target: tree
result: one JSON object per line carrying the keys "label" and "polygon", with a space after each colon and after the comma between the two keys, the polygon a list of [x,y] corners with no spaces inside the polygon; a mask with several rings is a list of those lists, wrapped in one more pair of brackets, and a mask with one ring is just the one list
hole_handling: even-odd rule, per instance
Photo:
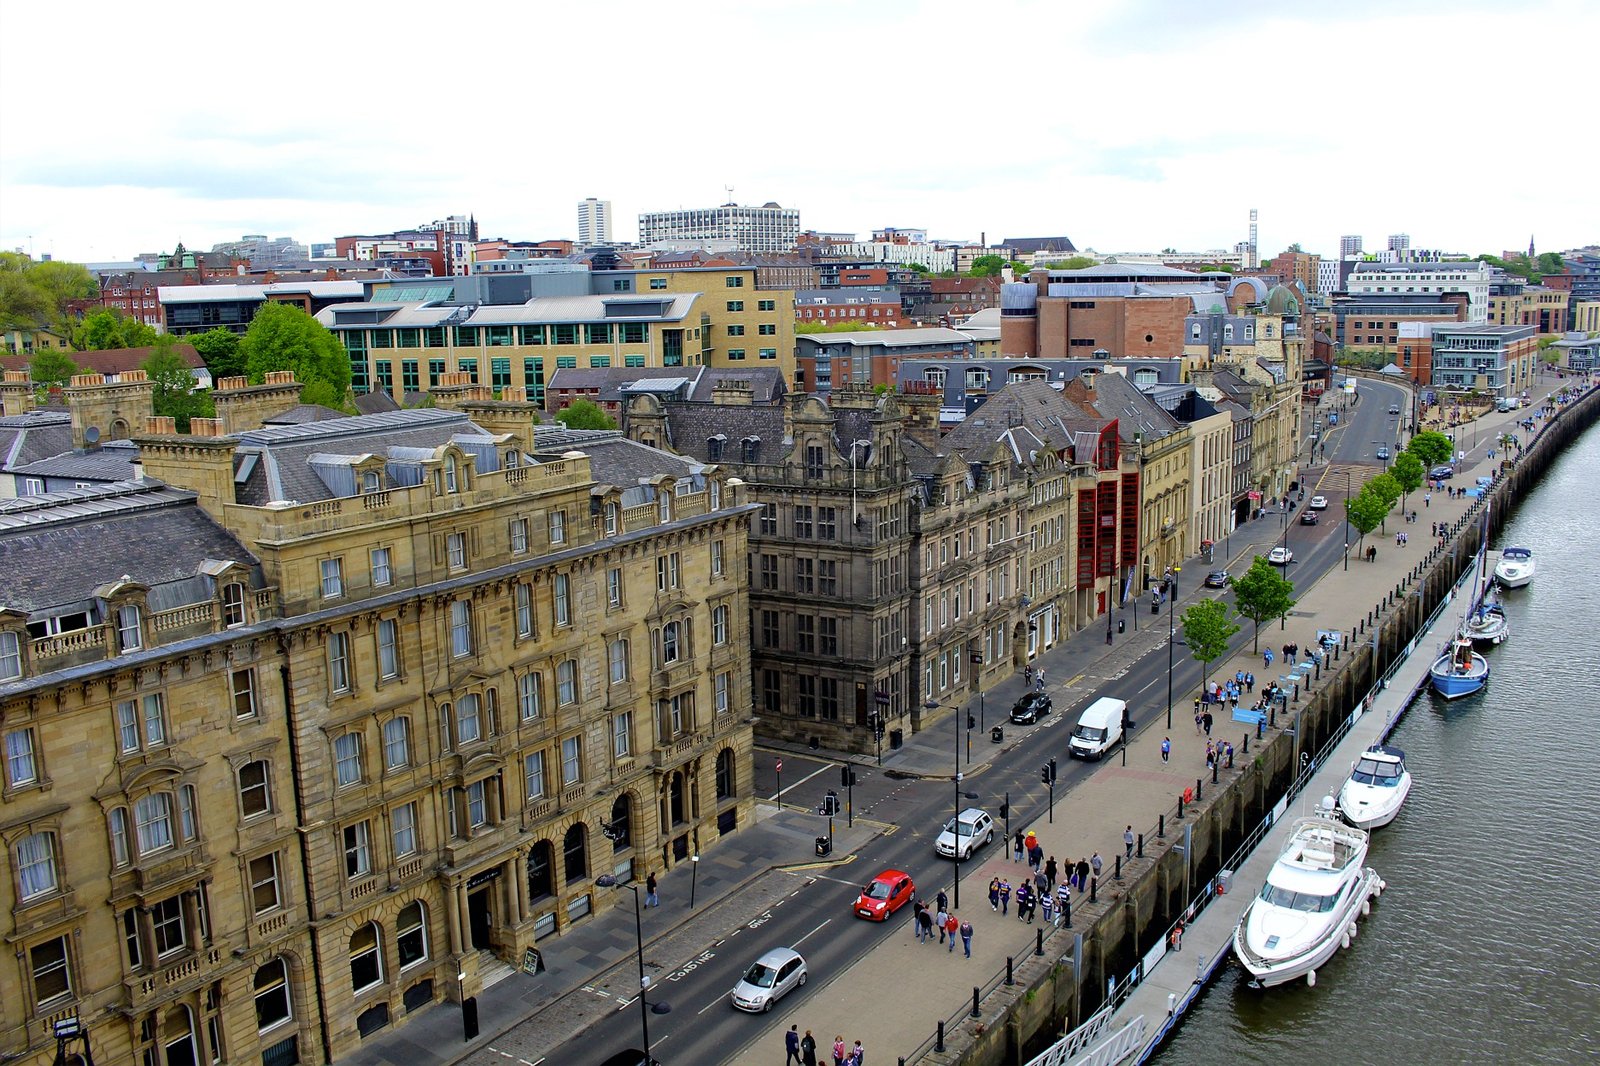
{"label": "tree", "polygon": [[1426,470],[1419,457],[1409,451],[1402,451],[1391,464],[1388,473],[1399,485],[1402,490],[1402,510],[1410,492],[1418,489],[1424,481]]}
{"label": "tree", "polygon": [[347,353],[333,333],[299,308],[280,303],[268,302],[258,310],[239,347],[251,384],[261,384],[268,372],[292,370],[302,386],[301,402],[344,409],[350,380],[350,365]]}
{"label": "tree", "polygon": [[215,407],[210,394],[196,391],[192,370],[186,361],[177,353],[175,337],[164,335],[158,339],[151,354],[140,366],[154,385],[153,410],[156,415],[173,417],[179,433],[188,433],[192,417],[211,417]]}
{"label": "tree", "polygon": [[1392,505],[1376,493],[1369,491],[1368,486],[1363,486],[1362,490],[1354,497],[1346,500],[1347,520],[1359,533],[1358,554],[1364,542],[1364,537],[1380,525]]}
{"label": "tree", "polygon": [[113,308],[102,308],[86,316],[74,331],[73,343],[80,350],[106,350],[149,346],[154,344],[158,335],[153,328]]}
{"label": "tree", "polygon": [[1437,431],[1428,430],[1415,435],[1408,444],[1406,450],[1417,457],[1426,468],[1448,462],[1453,457],[1454,447],[1449,437]]}
{"label": "tree", "polygon": [[75,301],[93,298],[98,292],[97,284],[81,264],[58,261],[35,262],[28,256],[18,253],[0,253],[0,328],[34,329],[46,326],[65,336],[69,330],[69,305]]}
{"label": "tree", "polygon": [[975,257],[968,273],[974,277],[987,277],[999,275],[1006,264],[1005,260],[1002,256],[989,254]]}
{"label": "tree", "polygon": [[919,263],[914,262],[905,264],[905,268],[919,274],[925,274],[929,273],[929,269],[926,265]]}
{"label": "tree", "polygon": [[1231,620],[1232,609],[1221,600],[1203,599],[1193,604],[1184,611],[1180,619],[1185,640],[1192,655],[1202,665],[1202,688],[1206,685],[1208,666],[1227,653],[1229,640],[1242,628]]}
{"label": "tree", "polygon": [[1234,269],[1231,265],[1223,264],[1206,264],[1199,267],[1197,272],[1201,273],[1210,272],[1233,273]]}
{"label": "tree", "polygon": [[224,377],[247,375],[245,359],[240,351],[240,336],[225,328],[218,327],[204,333],[190,336],[188,340],[203,359],[214,382]]}
{"label": "tree", "polygon": [[49,321],[52,308],[47,294],[32,284],[21,271],[7,269],[0,272],[0,330],[24,329],[38,329]]}
{"label": "tree", "polygon": [[569,429],[592,429],[599,430],[616,428],[616,422],[593,402],[585,399],[578,399],[555,414],[555,418]]}
{"label": "tree", "polygon": [[1392,474],[1385,472],[1370,479],[1363,487],[1363,492],[1371,492],[1384,502],[1385,508],[1385,517],[1401,499],[1404,494],[1399,482]]}
{"label": "tree", "polygon": [[1095,259],[1084,256],[1075,256],[1062,261],[1052,262],[1045,264],[1046,269],[1059,270],[1079,270],[1097,265]]}
{"label": "tree", "polygon": [[1296,602],[1292,597],[1293,583],[1283,576],[1264,557],[1257,555],[1245,576],[1231,579],[1238,613],[1254,623],[1253,650],[1259,650],[1259,629],[1262,622],[1286,615]]}
{"label": "tree", "polygon": [[1536,259],[1538,271],[1545,275],[1565,273],[1567,268],[1564,259],[1559,253],[1552,252],[1540,253]]}
{"label": "tree", "polygon": [[38,352],[30,362],[29,369],[32,379],[38,387],[47,389],[54,386],[63,386],[69,383],[74,375],[80,373],[78,365],[65,353],[52,349]]}

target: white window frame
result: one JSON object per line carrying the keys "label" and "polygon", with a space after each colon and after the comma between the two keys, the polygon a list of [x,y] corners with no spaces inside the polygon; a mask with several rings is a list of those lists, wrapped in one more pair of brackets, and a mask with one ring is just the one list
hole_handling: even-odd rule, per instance
{"label": "white window frame", "polygon": [[582,755],[582,743],[580,735],[573,735],[562,740],[562,768],[563,788],[583,783]]}
{"label": "white window frame", "polygon": [[18,894],[19,901],[26,902],[51,894],[58,889],[60,881],[56,857],[55,834],[47,831],[40,831],[21,837],[15,848]]}
{"label": "white window frame", "polygon": [[712,634],[713,644],[719,646],[727,644],[729,637],[729,608],[725,605],[718,605],[712,611]]}
{"label": "white window frame", "polygon": [[350,658],[349,634],[344,632],[335,632],[328,635],[328,645],[329,689],[331,693],[349,693],[353,688]]}
{"label": "white window frame", "polygon": [[457,746],[478,742],[483,739],[485,731],[483,721],[482,700],[477,693],[464,693],[455,701],[454,729]]}
{"label": "white window frame", "polygon": [[533,634],[533,598],[531,585],[524,582],[515,585],[514,604],[516,631],[519,638],[530,638]]}
{"label": "white window frame", "polygon": [[390,547],[379,547],[371,550],[370,555],[372,581],[373,587],[385,587],[391,585],[393,581],[393,574]]}
{"label": "white window frame", "polygon": [[326,599],[335,599],[340,598],[344,595],[342,568],[342,558],[327,558],[319,561],[320,584],[321,598]]}
{"label": "white window frame", "polygon": [[364,777],[362,766],[362,738],[360,732],[348,731],[334,738],[334,750],[337,787],[344,788],[359,785]]}
{"label": "white window frame", "polygon": [[624,710],[613,716],[612,722],[613,758],[620,759],[630,757],[632,753],[632,730],[633,726],[631,710]]}
{"label": "white window frame", "polygon": [[534,801],[542,799],[546,794],[544,752],[542,749],[523,756],[524,795],[527,800]]}
{"label": "white window frame", "polygon": [[142,628],[142,612],[138,604],[124,604],[116,609],[118,646],[122,652],[137,651],[143,649]]}
{"label": "white window frame", "polygon": [[415,801],[392,808],[390,817],[393,858],[404,858],[417,853],[420,849],[417,831],[417,805]]}
{"label": "white window frame", "polygon": [[571,625],[571,616],[570,581],[569,575],[562,573],[554,575],[553,586],[553,616],[555,625],[559,627]]}
{"label": "white window frame", "polygon": [[548,512],[548,527],[549,543],[553,545],[564,544],[566,540],[565,523],[566,513],[564,509],[555,509]]}
{"label": "white window frame", "polygon": [[467,599],[454,599],[450,605],[450,636],[452,657],[460,658],[472,655],[471,604]]}
{"label": "white window frame", "polygon": [[380,680],[392,680],[400,676],[400,658],[398,620],[391,618],[382,618],[378,620],[377,634],[378,656],[378,672]]}
{"label": "white window frame", "polygon": [[731,705],[731,675],[725,672],[715,674],[714,683],[714,701],[715,713],[720,715],[727,712]]}
{"label": "white window frame", "polygon": [[518,681],[519,716],[522,721],[531,721],[540,717],[543,711],[542,676],[539,672],[529,672],[522,675]]}
{"label": "white window frame", "polygon": [[608,649],[609,678],[611,684],[618,684],[625,683],[629,678],[629,652],[627,638],[619,637],[610,642]]}
{"label": "white window frame", "polygon": [[135,838],[138,854],[142,858],[168,850],[176,846],[172,823],[172,796],[164,792],[155,792],[142,797],[135,802],[133,810]]}
{"label": "white window frame", "polygon": [[578,700],[577,677],[577,665],[576,660],[568,659],[557,664],[557,706],[564,706],[575,704]]}
{"label": "white window frame", "polygon": [[407,716],[397,716],[384,722],[382,728],[384,750],[385,770],[392,772],[407,768],[410,764],[410,722]]}
{"label": "white window frame", "polygon": [[516,518],[510,522],[510,549],[513,554],[523,554],[528,551],[529,539],[529,524],[527,518]]}
{"label": "white window frame", "polygon": [[373,867],[372,858],[370,823],[365,820],[344,826],[342,833],[342,841],[345,860],[344,867],[346,881],[354,881],[370,875]]}
{"label": "white window frame", "polygon": [[39,781],[39,770],[32,729],[24,728],[7,732],[4,736],[6,783],[7,787],[14,788],[35,784]]}
{"label": "white window frame", "polygon": [[449,570],[456,571],[467,569],[466,533],[458,532],[447,534],[447,554]]}
{"label": "white window frame", "polygon": [[[293,998],[288,963],[281,955],[260,966],[253,975],[252,990],[252,1001],[255,1008],[259,1033],[265,1033],[293,1020]],[[262,1003],[264,999],[281,1004],[282,1014],[262,1024],[263,1012]],[[275,966],[277,970],[277,978],[268,977],[266,984],[262,984],[262,975]]]}

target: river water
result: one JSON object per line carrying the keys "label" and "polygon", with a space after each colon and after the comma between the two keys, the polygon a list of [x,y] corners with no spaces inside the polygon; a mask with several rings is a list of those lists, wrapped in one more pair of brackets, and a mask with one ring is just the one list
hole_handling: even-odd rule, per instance
{"label": "river water", "polygon": [[[1369,860],[1389,884],[1354,944],[1320,969],[1316,988],[1297,983],[1264,992],[1247,987],[1239,964],[1230,960],[1153,1061],[1165,1066],[1253,1063],[1291,1064],[1600,1063],[1600,775],[1600,581],[1600,494],[1594,490],[1600,465],[1600,425],[1571,446],[1519,508],[1493,549],[1516,542],[1533,548],[1539,571],[1533,585],[1503,595],[1513,636],[1491,652],[1492,680],[1483,692],[1448,704],[1427,692],[1412,705],[1390,739],[1406,751],[1415,786],[1398,820],[1374,832]],[[1438,629],[1420,645],[1430,649],[1441,635]]]}

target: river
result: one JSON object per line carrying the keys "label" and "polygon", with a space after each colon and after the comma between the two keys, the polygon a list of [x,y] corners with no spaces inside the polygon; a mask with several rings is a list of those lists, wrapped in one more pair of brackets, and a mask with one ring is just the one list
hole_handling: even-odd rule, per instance
{"label": "river", "polygon": [[1396,822],[1374,833],[1369,860],[1389,885],[1354,944],[1321,969],[1315,989],[1298,983],[1264,992],[1246,987],[1242,969],[1231,959],[1153,1061],[1164,1066],[1253,1063],[1350,1064],[1594,1063],[1600,1060],[1600,848],[1593,819],[1600,810],[1600,595],[1595,580],[1600,548],[1600,498],[1594,476],[1600,468],[1600,425],[1572,445],[1514,514],[1494,548],[1513,543],[1532,547],[1539,568],[1533,585],[1503,595],[1513,632],[1507,643],[1488,652],[1493,676],[1483,692],[1448,704],[1428,692],[1413,703],[1389,741],[1405,750],[1416,785]]}

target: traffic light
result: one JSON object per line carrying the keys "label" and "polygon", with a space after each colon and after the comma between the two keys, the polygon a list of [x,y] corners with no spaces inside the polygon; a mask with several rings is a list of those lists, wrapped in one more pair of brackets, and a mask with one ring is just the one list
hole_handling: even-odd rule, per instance
{"label": "traffic light", "polygon": [[854,771],[852,765],[847,764],[840,766],[840,773],[841,785],[844,787],[850,787],[854,782]]}
{"label": "traffic light", "polygon": [[970,730],[976,728],[976,717],[970,712],[967,713],[967,729]]}
{"label": "traffic light", "polygon": [[1057,778],[1057,761],[1055,757],[1051,757],[1048,767],[1050,783],[1054,783]]}
{"label": "traffic light", "polygon": [[999,814],[1001,819],[1005,820],[1009,818],[1009,802],[1004,802],[1000,805]]}
{"label": "traffic light", "polygon": [[1051,784],[1051,772],[1049,766],[1041,767],[1041,781],[1047,785]]}

